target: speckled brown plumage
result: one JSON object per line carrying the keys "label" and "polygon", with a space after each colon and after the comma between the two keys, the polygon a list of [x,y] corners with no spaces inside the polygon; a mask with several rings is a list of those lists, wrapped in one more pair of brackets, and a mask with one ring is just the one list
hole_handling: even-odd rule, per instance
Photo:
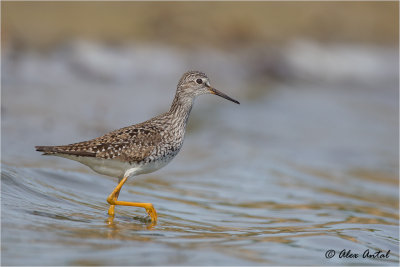
{"label": "speckled brown plumage", "polygon": [[131,126],[116,130],[97,138],[87,141],[61,146],[37,146],[36,149],[44,152],[44,155],[57,154],[68,154],[77,156],[94,157],[106,159],[118,159],[122,161],[138,162],[148,157],[155,148],[162,141],[161,134],[162,129],[153,124],[145,123]]}
{"label": "speckled brown plumage", "polygon": [[[238,102],[211,87],[208,78],[204,73],[195,71],[189,71],[183,75],[178,84],[175,97],[169,111],[142,123],[115,130],[100,137],[87,141],[67,145],[57,146],[36,146],[36,150],[44,153],[44,155],[53,155],[67,157],[82,162],[97,171],[99,168],[95,168],[80,158],[94,158],[106,160],[116,160],[137,166],[157,161],[168,163],[179,151],[183,143],[186,125],[193,103],[195,97],[202,94],[210,93],[218,95],[237,103]],[[101,164],[107,164],[105,160]]]}

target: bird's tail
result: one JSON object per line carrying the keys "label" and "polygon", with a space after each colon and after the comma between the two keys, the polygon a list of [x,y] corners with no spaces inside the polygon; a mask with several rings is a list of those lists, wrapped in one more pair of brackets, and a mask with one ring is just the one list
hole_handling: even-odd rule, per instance
{"label": "bird's tail", "polygon": [[49,155],[54,154],[58,152],[57,146],[35,146],[36,151],[43,152],[43,155]]}
{"label": "bird's tail", "polygon": [[92,151],[88,151],[85,149],[77,149],[80,147],[73,146],[73,143],[72,145],[60,146],[35,146],[36,150],[36,151],[43,152],[42,156],[43,155],[61,155],[59,154],[70,155],[79,156],[94,157],[96,156],[96,152]]}

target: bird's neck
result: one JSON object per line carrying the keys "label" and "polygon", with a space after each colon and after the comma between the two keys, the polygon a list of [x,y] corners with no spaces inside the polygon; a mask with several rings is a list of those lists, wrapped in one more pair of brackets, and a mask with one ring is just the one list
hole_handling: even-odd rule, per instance
{"label": "bird's neck", "polygon": [[193,97],[187,97],[183,96],[177,92],[173,101],[170,109],[169,112],[179,123],[180,124],[185,127],[191,111],[192,109],[193,104],[194,100]]}

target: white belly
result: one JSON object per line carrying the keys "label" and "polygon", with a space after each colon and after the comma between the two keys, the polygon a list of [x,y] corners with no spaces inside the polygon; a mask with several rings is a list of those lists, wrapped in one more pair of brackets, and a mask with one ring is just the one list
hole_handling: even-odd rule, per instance
{"label": "white belly", "polygon": [[133,176],[141,174],[150,173],[155,171],[163,167],[169,163],[173,157],[168,157],[161,160],[150,162],[151,163],[141,164],[124,162],[117,160],[103,159],[92,157],[81,157],[72,155],[58,154],[54,154],[54,155],[77,161],[89,167],[97,173],[121,179],[127,176]]}

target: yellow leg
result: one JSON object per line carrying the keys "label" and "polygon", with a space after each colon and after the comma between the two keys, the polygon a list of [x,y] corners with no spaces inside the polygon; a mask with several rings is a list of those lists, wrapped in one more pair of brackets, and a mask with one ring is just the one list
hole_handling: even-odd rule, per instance
{"label": "yellow leg", "polygon": [[124,177],[109,196],[108,195],[107,201],[110,205],[108,212],[109,215],[114,215],[115,205],[117,205],[132,206],[145,208],[153,223],[157,220],[157,216],[156,211],[151,203],[141,203],[133,202],[119,201],[117,200],[121,189],[123,185],[127,180],[127,177]]}
{"label": "yellow leg", "polygon": [[[108,214],[113,216],[115,213],[115,205],[110,205],[110,207],[108,211]],[[114,200],[116,201],[118,199],[119,193],[121,191],[119,191],[115,193],[114,196]]]}

